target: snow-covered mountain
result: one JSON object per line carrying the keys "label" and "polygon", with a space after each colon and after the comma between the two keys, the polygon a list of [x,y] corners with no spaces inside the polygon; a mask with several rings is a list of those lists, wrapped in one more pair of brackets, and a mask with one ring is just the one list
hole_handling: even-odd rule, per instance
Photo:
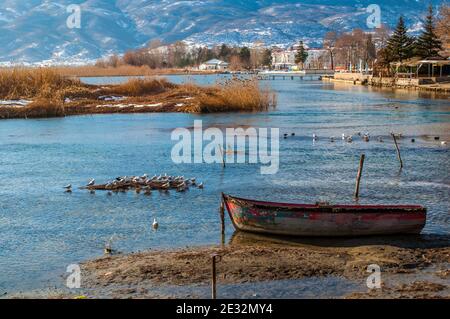
{"label": "snow-covered mountain", "polygon": [[[223,43],[234,44],[250,44],[258,40],[268,44],[289,44],[301,39],[313,45],[319,44],[320,40],[327,31],[348,31],[356,27],[367,29],[367,19],[370,14],[366,9],[371,3],[376,3],[381,8],[381,19],[383,23],[394,26],[400,14],[404,15],[409,25],[413,28],[420,25],[421,13],[425,13],[429,1],[419,0],[353,0],[260,0],[256,1],[240,0],[194,0],[188,1],[166,0],[2,0],[0,4],[0,61],[19,62],[33,62],[47,60],[61,62],[95,59],[113,52],[120,53],[143,45],[154,38],[169,42],[178,40],[207,45]],[[67,7],[72,4],[79,5],[81,10],[80,28],[68,28],[66,21],[72,13],[67,11]],[[433,4],[439,5],[443,0],[433,0]]]}

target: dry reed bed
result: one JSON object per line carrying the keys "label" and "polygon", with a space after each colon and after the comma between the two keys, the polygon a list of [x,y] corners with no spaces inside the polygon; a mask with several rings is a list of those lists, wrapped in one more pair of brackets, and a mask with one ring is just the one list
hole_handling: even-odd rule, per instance
{"label": "dry reed bed", "polygon": [[49,68],[37,69],[0,69],[0,99],[5,100],[28,99],[33,102],[23,107],[0,106],[0,118],[25,118],[50,117],[83,114],[114,113],[173,112],[205,113],[220,112],[248,112],[265,111],[276,105],[276,95],[267,88],[261,88],[256,79],[234,79],[208,87],[202,87],[191,83],[180,85],[171,83],[164,79],[132,79],[123,84],[99,86],[83,84],[77,79],[68,78]]}
{"label": "dry reed bed", "polygon": [[[158,75],[181,74],[187,74],[185,73],[194,74],[199,73],[203,74],[206,72],[201,72],[189,71],[185,69],[153,69],[146,65],[142,66],[122,65],[115,67],[102,67],[91,65],[86,66],[67,66],[51,67],[52,70],[64,76],[77,77],[96,77],[119,76],[154,76]],[[208,72],[211,73],[216,73],[214,72]]]}

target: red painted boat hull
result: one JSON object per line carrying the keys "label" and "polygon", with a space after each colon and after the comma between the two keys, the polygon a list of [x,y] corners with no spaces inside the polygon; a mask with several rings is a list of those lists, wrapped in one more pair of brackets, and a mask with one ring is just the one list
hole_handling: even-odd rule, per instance
{"label": "red painted boat hull", "polygon": [[223,194],[223,201],[234,226],[238,230],[257,233],[280,235],[299,236],[331,237],[336,236],[359,236],[405,234],[419,234],[425,226],[426,220],[426,208],[421,206],[409,205],[319,205],[292,204],[267,202],[238,198]]}

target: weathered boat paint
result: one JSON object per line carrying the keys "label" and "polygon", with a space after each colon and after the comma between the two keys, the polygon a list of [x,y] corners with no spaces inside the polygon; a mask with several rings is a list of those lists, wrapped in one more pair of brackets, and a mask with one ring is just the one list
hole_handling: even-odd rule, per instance
{"label": "weathered boat paint", "polygon": [[416,205],[327,205],[319,204],[313,205],[301,204],[277,203],[251,200],[234,197],[223,194],[222,197],[234,227],[239,230],[258,233],[297,236],[352,236],[375,235],[406,234],[419,234],[425,226],[426,220],[426,208]]}

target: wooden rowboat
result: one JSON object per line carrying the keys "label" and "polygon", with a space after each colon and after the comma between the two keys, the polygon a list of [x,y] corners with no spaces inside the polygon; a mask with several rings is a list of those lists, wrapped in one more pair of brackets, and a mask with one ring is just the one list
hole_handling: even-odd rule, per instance
{"label": "wooden rowboat", "polygon": [[409,234],[419,234],[425,226],[426,220],[426,207],[411,205],[344,205],[314,204],[316,205],[279,203],[259,201],[244,199],[222,194],[224,205],[235,228],[242,231],[267,234],[297,236],[353,236],[376,235]]}

